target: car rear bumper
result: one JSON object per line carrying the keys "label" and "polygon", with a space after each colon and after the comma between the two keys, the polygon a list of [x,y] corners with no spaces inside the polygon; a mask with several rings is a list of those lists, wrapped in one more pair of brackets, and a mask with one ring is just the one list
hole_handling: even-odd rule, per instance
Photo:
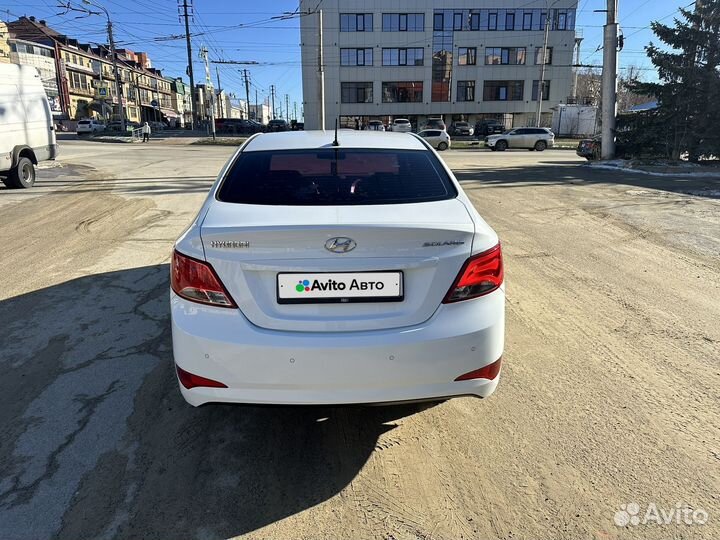
{"label": "car rear bumper", "polygon": [[187,402],[195,406],[211,402],[270,404],[345,404],[424,400],[464,395],[487,397],[495,390],[499,378],[454,381],[461,375],[495,362],[502,356],[504,341],[504,287],[486,296],[473,300],[440,306],[435,314],[426,322],[416,326],[376,331],[348,332],[293,332],[262,329],[250,323],[238,309],[208,307],[184,300],[171,292],[171,309],[174,361],[184,371],[223,383],[227,388],[196,387],[188,390],[180,383],[180,389]]}

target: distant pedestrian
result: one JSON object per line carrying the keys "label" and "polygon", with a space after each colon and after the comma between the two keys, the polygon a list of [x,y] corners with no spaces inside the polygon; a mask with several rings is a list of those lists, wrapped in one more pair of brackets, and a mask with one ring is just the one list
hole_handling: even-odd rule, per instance
{"label": "distant pedestrian", "polygon": [[359,130],[360,128],[360,123],[358,118],[355,118],[355,130]]}
{"label": "distant pedestrian", "polygon": [[149,142],[149,138],[151,133],[151,128],[148,123],[149,122],[145,122],[141,129],[142,129],[143,139],[142,143],[147,142]]}

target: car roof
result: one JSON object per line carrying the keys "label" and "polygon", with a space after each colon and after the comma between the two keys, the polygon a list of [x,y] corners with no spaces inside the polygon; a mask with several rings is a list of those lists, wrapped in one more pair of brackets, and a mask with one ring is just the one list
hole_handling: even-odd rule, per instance
{"label": "car roof", "polygon": [[[312,130],[308,131],[294,131],[275,133],[262,133],[251,138],[243,148],[243,152],[283,150],[334,148],[332,145],[335,135],[333,130]],[[426,150],[424,143],[413,135],[409,134],[390,132],[372,132],[349,130],[338,130],[339,149],[346,148],[414,150]]]}

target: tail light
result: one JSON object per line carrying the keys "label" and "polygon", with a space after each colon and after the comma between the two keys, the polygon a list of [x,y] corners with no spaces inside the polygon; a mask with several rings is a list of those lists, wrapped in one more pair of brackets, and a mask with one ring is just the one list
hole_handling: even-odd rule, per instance
{"label": "tail light", "polygon": [[484,379],[493,380],[498,376],[501,367],[502,357],[490,364],[476,370],[464,374],[457,377],[454,381],[460,381],[478,379]]}
{"label": "tail light", "polygon": [[185,371],[176,365],[176,370],[180,383],[187,389],[191,389],[197,387],[226,388],[229,388],[223,383],[210,379]]}
{"label": "tail light", "polygon": [[172,261],[171,272],[171,288],[178,296],[194,302],[221,307],[237,307],[235,303],[222,284],[212,267],[207,263],[188,257],[174,250]]}
{"label": "tail light", "polygon": [[499,288],[503,281],[504,274],[501,248],[499,244],[489,250],[469,258],[462,267],[455,282],[448,292],[442,303],[450,303],[475,298],[489,293]]}

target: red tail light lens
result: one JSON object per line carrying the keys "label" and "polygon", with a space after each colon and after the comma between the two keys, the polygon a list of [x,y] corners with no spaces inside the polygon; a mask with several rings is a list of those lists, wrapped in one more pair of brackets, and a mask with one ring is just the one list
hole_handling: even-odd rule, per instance
{"label": "red tail light lens", "polygon": [[455,282],[448,292],[442,303],[450,303],[475,298],[489,293],[499,288],[503,281],[504,274],[501,248],[499,244],[489,250],[469,258],[463,266]]}
{"label": "red tail light lens", "polygon": [[497,360],[497,361],[478,369],[464,374],[457,377],[454,381],[460,381],[476,379],[484,379],[493,380],[498,376],[501,367],[502,357]]}
{"label": "red tail light lens", "polygon": [[187,389],[191,389],[197,387],[226,388],[228,387],[223,383],[188,372],[176,365],[176,370],[180,383]]}
{"label": "red tail light lens", "polygon": [[236,304],[224,287],[211,266],[207,263],[188,257],[174,250],[172,261],[171,272],[171,286],[173,291],[181,297],[191,301],[214,306],[236,308]]}

